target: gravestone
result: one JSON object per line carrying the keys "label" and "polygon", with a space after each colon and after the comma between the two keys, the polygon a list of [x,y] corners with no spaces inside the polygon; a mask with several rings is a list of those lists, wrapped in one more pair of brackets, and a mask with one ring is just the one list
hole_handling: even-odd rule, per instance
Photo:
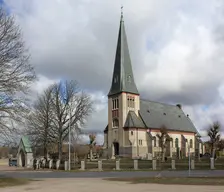
{"label": "gravestone", "polygon": [[49,169],[52,169],[53,161],[54,160],[49,160]]}
{"label": "gravestone", "polygon": [[39,169],[40,169],[40,160],[38,159],[36,163],[36,168]]}
{"label": "gravestone", "polygon": [[138,160],[134,160],[134,170],[138,170]]}
{"label": "gravestone", "polygon": [[56,169],[58,170],[60,167],[60,160],[57,160],[56,163]]}
{"label": "gravestone", "polygon": [[152,158],[152,153],[147,153],[146,157],[148,161],[149,160],[152,160],[153,156]]}

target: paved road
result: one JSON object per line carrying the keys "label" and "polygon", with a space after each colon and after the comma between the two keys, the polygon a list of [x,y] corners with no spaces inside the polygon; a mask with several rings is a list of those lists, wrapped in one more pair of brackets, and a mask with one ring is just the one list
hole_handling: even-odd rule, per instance
{"label": "paved road", "polygon": [[[4,171],[0,172],[0,177],[3,176],[13,177],[22,178],[40,178],[38,179],[45,178],[99,178],[120,177],[154,177],[159,175],[163,177],[187,177],[188,175],[188,171],[164,171],[160,172],[150,171],[146,172],[148,171],[122,172],[48,172],[22,171],[17,171],[7,172]],[[224,177],[224,170],[193,170],[195,171],[191,171],[191,176],[194,177],[198,177],[205,176],[210,177],[208,176],[215,177]]]}
{"label": "paved road", "polygon": [[224,192],[224,186],[201,186],[189,185],[185,186],[181,185],[169,185],[147,184],[140,184],[134,185],[129,183],[123,182],[107,181],[97,178],[74,178],[58,179],[52,178],[54,179],[42,179],[39,181],[32,182],[27,185],[4,188],[0,188],[0,192],[43,192],[41,191],[52,192],[72,191],[79,192],[96,192],[103,191],[105,188],[107,192],[114,192],[118,191],[127,192],[148,192],[146,191],[155,192],[190,192]]}

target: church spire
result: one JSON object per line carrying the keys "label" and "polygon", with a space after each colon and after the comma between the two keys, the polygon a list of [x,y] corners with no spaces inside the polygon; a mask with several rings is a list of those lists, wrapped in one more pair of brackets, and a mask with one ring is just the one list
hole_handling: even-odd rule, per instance
{"label": "church spire", "polygon": [[111,88],[108,95],[109,96],[123,92],[137,94],[139,94],[135,83],[132,69],[131,60],[130,58],[128,46],[123,17],[123,5],[121,8],[121,14],[119,31],[117,45],[115,60],[114,67],[112,83]]}

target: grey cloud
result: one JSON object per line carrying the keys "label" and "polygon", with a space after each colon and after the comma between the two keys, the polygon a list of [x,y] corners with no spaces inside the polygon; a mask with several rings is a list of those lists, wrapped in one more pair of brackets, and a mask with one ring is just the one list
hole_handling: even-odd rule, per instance
{"label": "grey cloud", "polygon": [[[156,0],[152,1],[145,0],[137,1],[128,1],[124,2],[125,12],[125,23],[136,82],[142,97],[152,100],[173,103],[180,103],[194,107],[200,104],[211,104],[218,99],[218,88],[221,84],[220,81],[223,77],[223,52],[224,48],[220,40],[223,29],[222,24],[222,19],[216,21],[217,16],[220,16],[220,9],[214,13],[211,9],[216,8],[216,2],[211,0],[205,4],[204,1],[180,1],[175,0],[162,3]],[[116,0],[110,2],[101,0],[88,1],[70,0],[65,1],[45,0],[34,1],[30,0],[27,5],[27,0],[7,0],[8,5],[16,16],[22,27],[25,39],[30,49],[32,56],[32,62],[35,66],[38,73],[50,79],[59,79],[62,77],[66,77],[77,80],[84,88],[93,91],[100,91],[107,94],[110,87],[116,47],[120,13],[119,7],[121,2]],[[165,76],[169,75],[164,70],[167,65],[174,68],[172,57],[179,57],[176,50],[168,47],[170,44],[178,42],[182,46],[187,46],[188,40],[192,40],[199,50],[205,47],[200,47],[200,42],[195,36],[193,28],[204,26],[208,31],[212,31],[211,37],[214,42],[217,49],[216,53],[208,59],[199,59],[195,48],[189,47],[194,54],[190,54],[189,58],[180,57],[179,65],[184,65],[187,59],[187,69],[186,76],[180,76],[177,80],[181,89],[176,89],[175,82],[169,82],[169,89],[167,89],[167,82],[158,84],[158,81],[164,80],[158,75],[162,74]],[[107,121],[107,111],[106,104],[98,102],[97,105],[105,104],[105,108],[95,113],[88,123],[87,127],[94,129],[103,129]],[[153,42],[153,46],[148,50],[147,42]],[[197,82],[197,75],[205,81]],[[182,68],[174,69],[171,70],[181,72]],[[163,50],[166,48],[167,53],[164,57]],[[178,32],[184,36],[175,36]],[[207,52],[202,52],[205,57]],[[206,36],[205,41],[209,40]],[[197,36],[201,38],[202,34]]]}

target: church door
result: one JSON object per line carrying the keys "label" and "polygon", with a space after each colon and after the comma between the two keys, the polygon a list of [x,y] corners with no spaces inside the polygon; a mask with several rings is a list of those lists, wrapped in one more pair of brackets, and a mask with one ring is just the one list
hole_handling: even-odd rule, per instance
{"label": "church door", "polygon": [[112,143],[114,144],[114,154],[115,156],[119,155],[119,143],[117,142]]}

